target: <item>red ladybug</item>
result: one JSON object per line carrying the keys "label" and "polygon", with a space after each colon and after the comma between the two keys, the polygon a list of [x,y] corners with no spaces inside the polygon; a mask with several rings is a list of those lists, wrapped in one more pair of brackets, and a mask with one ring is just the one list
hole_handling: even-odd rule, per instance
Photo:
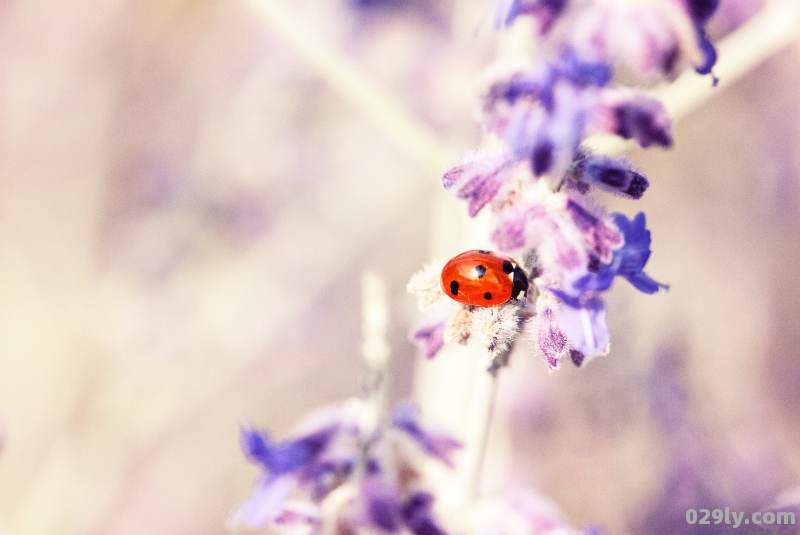
{"label": "red ladybug", "polygon": [[484,250],[472,250],[460,254],[451,259],[443,268],[441,278],[442,288],[448,296],[461,303],[474,306],[489,307],[502,304],[512,299],[517,299],[528,290],[528,280],[524,272],[511,258]]}

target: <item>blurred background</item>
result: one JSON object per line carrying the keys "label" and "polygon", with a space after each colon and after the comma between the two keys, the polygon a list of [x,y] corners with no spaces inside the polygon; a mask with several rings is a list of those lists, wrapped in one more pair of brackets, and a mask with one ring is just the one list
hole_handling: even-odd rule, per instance
{"label": "blurred background", "polygon": [[[249,422],[283,435],[308,410],[360,393],[360,274],[367,267],[383,275],[389,288],[392,350],[390,398],[411,397],[417,356],[406,334],[420,316],[404,284],[426,261],[462,250],[465,207],[442,192],[438,176],[453,157],[480,144],[481,133],[472,116],[474,79],[501,51],[502,43],[490,30],[483,0],[142,0],[0,1],[0,534],[7,535],[224,534],[227,514],[247,495],[258,471],[239,453],[238,425]],[[496,443],[490,445],[487,486],[534,487],[557,503],[574,526],[605,525],[614,534],[687,534],[686,508],[755,511],[800,483],[800,104],[800,43],[783,48],[676,124],[674,150],[628,153],[650,178],[652,187],[639,203],[612,198],[611,208],[631,214],[644,209],[655,240],[648,273],[673,287],[666,295],[646,296],[619,282],[609,303],[612,353],[582,369],[567,367],[551,375],[530,346],[521,345],[500,383]],[[714,38],[733,32],[763,6],[759,0],[724,0],[711,28]]]}

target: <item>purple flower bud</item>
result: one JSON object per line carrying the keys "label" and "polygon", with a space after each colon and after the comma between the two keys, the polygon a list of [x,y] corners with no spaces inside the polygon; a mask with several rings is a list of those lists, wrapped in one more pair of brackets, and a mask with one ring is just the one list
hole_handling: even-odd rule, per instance
{"label": "purple flower bud", "polygon": [[587,190],[589,185],[596,187],[600,189],[635,199],[640,199],[649,186],[649,182],[645,176],[633,170],[632,165],[624,159],[605,156],[583,154],[577,158],[568,175],[570,179],[580,183],[586,184]]}
{"label": "purple flower bud", "polygon": [[417,347],[421,356],[427,359],[431,359],[440,351],[444,344],[444,334],[446,327],[446,320],[441,320],[430,323],[426,323],[416,328],[410,335],[410,339]]}
{"label": "purple flower bud", "polygon": [[644,149],[654,144],[667,148],[672,147],[671,122],[662,104],[655,99],[640,97],[634,100],[618,103],[613,109],[614,122],[615,126],[612,132],[625,139],[635,139]]}

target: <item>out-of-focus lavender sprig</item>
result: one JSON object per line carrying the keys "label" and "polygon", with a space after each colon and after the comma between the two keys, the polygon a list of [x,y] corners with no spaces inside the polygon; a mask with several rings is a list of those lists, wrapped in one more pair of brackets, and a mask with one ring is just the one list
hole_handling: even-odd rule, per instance
{"label": "out-of-focus lavender sprig", "polygon": [[716,61],[716,52],[705,31],[706,24],[719,6],[720,0],[642,0],[635,2],[620,0],[598,0],[589,2],[577,0],[496,0],[495,5],[495,21],[498,26],[510,26],[519,16],[530,16],[536,23],[538,31],[544,37],[572,47],[583,57],[608,63],[621,62],[633,71],[645,76],[674,76],[683,65],[692,64],[700,74],[709,74]]}
{"label": "out-of-focus lavender sprig", "polygon": [[[423,425],[419,411],[414,405],[403,403],[396,407],[385,423],[376,427],[372,425],[371,406],[359,400],[351,400],[341,406],[319,411],[306,418],[289,438],[276,442],[264,431],[248,428],[242,429],[242,448],[247,458],[264,471],[252,493],[232,515],[230,521],[231,526],[245,525],[253,529],[268,525],[311,533],[335,530],[345,526],[354,533],[365,530],[392,534],[403,528],[417,535],[444,535],[432,512],[433,495],[425,489],[424,466],[425,459],[436,459],[448,466],[452,466],[452,455],[461,443],[447,435]],[[301,491],[308,499],[298,501],[289,498],[295,490]]]}
{"label": "out-of-focus lavender sprig", "polygon": [[[489,350],[506,348],[523,329],[531,334],[550,368],[556,368],[566,357],[576,365],[608,352],[610,339],[603,296],[618,276],[625,279],[637,289],[649,295],[667,287],[644,272],[651,253],[651,238],[643,212],[630,219],[623,214],[607,212],[592,191],[605,192],[634,200],[642,198],[651,182],[626,159],[592,152],[583,142],[592,134],[608,134],[635,141],[642,147],[672,147],[671,121],[663,105],[646,91],[620,84],[621,78],[646,84],[674,78],[681,69],[691,64],[701,74],[709,73],[717,56],[704,30],[719,0],[645,0],[633,3],[616,0],[573,1],[503,0],[496,2],[496,21],[502,27],[525,15],[537,20],[544,58],[531,63],[492,67],[486,77],[481,94],[481,121],[488,134],[498,137],[503,146],[493,151],[469,154],[443,174],[443,185],[452,195],[467,201],[470,218],[487,209],[495,216],[491,239],[497,249],[518,259],[530,276],[529,298],[521,303],[510,301],[489,314],[478,308],[452,305],[450,317],[439,312],[411,335],[426,357],[431,358],[445,342],[477,340],[476,333],[494,333],[481,341]],[[430,268],[414,276],[408,289],[419,297],[421,308],[431,308],[444,297]]]}

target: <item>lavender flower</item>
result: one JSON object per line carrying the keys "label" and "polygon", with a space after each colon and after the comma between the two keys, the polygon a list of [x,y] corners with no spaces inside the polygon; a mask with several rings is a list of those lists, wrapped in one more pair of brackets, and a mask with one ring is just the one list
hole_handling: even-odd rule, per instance
{"label": "lavender flower", "polygon": [[[467,202],[470,217],[488,207],[496,218],[491,240],[499,250],[529,261],[530,287],[539,291],[528,308],[511,303],[488,313],[455,307],[449,320],[428,331],[421,329],[414,334],[427,356],[435,354],[442,342],[476,340],[492,352],[497,347],[507,348],[522,329],[532,334],[550,369],[567,357],[576,365],[608,351],[610,341],[603,295],[620,275],[642,292],[651,294],[668,287],[644,273],[651,243],[643,212],[631,220],[621,214],[609,214],[587,195],[593,188],[639,200],[650,185],[648,178],[624,159],[592,153],[581,144],[589,134],[605,133],[636,141],[641,147],[672,147],[671,121],[662,103],[640,91],[616,84],[614,69],[622,69],[648,83],[673,77],[681,66],[694,65],[700,73],[711,72],[713,49],[705,34],[705,26],[717,7],[719,0],[649,0],[638,3],[610,0],[579,3],[511,0],[496,3],[498,24],[509,25],[519,16],[532,16],[538,21],[542,40],[556,55],[532,65],[508,65],[491,70],[480,95],[483,127],[504,141],[506,148],[490,155],[473,155],[443,174],[445,189]],[[433,286],[433,274],[419,275],[408,286],[427,307],[445,296],[440,290],[426,291],[418,282],[423,279]],[[557,19],[561,19],[559,31],[549,31]]]}
{"label": "lavender flower", "polygon": [[[422,463],[426,457],[436,458],[447,465],[452,465],[452,453],[461,446],[459,442],[445,434],[431,430],[422,424],[418,409],[410,404],[401,404],[393,411],[386,424],[375,428],[368,424],[368,409],[364,403],[353,400],[340,407],[317,412],[305,421],[293,437],[279,442],[273,441],[266,432],[250,429],[242,430],[242,447],[247,458],[261,467],[263,474],[252,493],[231,517],[231,525],[244,524],[253,529],[269,524],[277,527],[318,526],[332,522],[349,524],[355,533],[362,528],[394,533],[403,526],[419,535],[438,535],[443,533],[433,518],[430,505],[433,498],[420,487],[423,474]],[[290,501],[289,496],[296,488],[304,491],[310,501]],[[328,518],[333,513],[336,519]]]}

